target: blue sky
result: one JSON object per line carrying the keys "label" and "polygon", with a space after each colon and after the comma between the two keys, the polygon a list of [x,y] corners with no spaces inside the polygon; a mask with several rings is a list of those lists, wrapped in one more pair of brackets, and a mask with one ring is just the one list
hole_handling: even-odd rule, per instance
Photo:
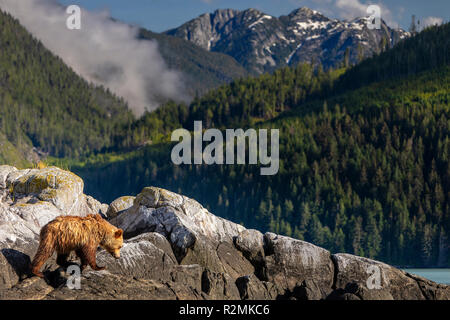
{"label": "blue sky", "polygon": [[357,16],[370,4],[380,4],[382,9],[382,18],[389,22],[391,26],[399,26],[408,30],[413,13],[422,21],[446,21],[450,20],[450,0],[376,0],[372,1],[360,0],[229,0],[96,0],[59,0],[63,5],[76,4],[91,10],[109,10],[112,17],[130,23],[139,25],[156,32],[161,32],[176,27],[189,20],[194,18],[203,13],[211,12],[219,8],[229,8],[238,9],[255,8],[274,16],[284,15],[299,7],[306,6],[320,11],[329,17],[338,18],[349,18]]}

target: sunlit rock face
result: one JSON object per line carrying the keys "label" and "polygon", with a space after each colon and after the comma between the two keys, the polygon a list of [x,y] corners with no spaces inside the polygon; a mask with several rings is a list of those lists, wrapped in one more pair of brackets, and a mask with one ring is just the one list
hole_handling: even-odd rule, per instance
{"label": "sunlit rock face", "polygon": [[[58,216],[63,215],[76,215],[83,216],[96,213],[105,213],[108,205],[103,205],[91,197],[83,194],[84,183],[81,178],[70,172],[54,167],[39,169],[31,169],[19,170],[15,167],[2,165],[0,169],[0,247],[1,251],[0,260],[0,288],[8,288],[15,284],[28,271],[24,263],[29,261],[34,255],[38,245],[39,233],[43,226]],[[16,262],[18,269],[14,271]]]}
{"label": "sunlit rock face", "polygon": [[[348,254],[332,254],[324,249],[307,242],[271,233],[262,233],[213,215],[195,200],[160,188],[146,187],[135,197],[120,197],[108,205],[104,205],[83,193],[83,181],[72,173],[56,168],[18,170],[9,166],[0,166],[0,299],[291,299],[306,300],[335,299],[339,300],[450,299],[450,288],[407,273],[380,262]],[[107,251],[97,251],[97,264],[108,268],[102,271],[85,270],[81,277],[81,290],[72,290],[65,285],[69,276],[64,269],[57,266],[54,258],[49,260],[44,268],[45,280],[29,276],[29,264],[37,249],[39,230],[48,222],[60,215],[85,215],[99,212],[113,224],[123,229],[125,238],[120,259],[114,259]],[[379,275],[378,282],[371,278],[375,268]],[[72,255],[72,265],[76,267],[80,262]]]}

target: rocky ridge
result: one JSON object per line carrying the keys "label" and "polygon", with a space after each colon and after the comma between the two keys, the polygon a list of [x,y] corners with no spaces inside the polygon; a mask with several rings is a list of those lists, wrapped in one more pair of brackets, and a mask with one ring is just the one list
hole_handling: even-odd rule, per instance
{"label": "rocky ridge", "polygon": [[343,62],[346,50],[349,49],[349,63],[356,63],[363,57],[368,57],[383,50],[383,39],[387,39],[385,45],[391,47],[410,34],[404,30],[391,28],[382,20],[379,29],[368,29],[368,16],[348,21],[328,18],[317,11],[304,7],[293,11],[289,15],[278,17],[271,16],[255,9],[248,9],[243,11],[228,9],[220,9],[213,12],[204,14],[176,28],[166,31],[166,34],[174,36],[190,41],[206,50],[228,54],[233,57],[253,74],[258,74],[276,69],[288,65],[292,66],[302,62],[320,62],[325,66],[336,66]]}
{"label": "rocky ridge", "polygon": [[[405,272],[380,262],[348,254],[332,254],[326,250],[306,242],[270,233],[263,234],[213,215],[194,200],[163,189],[152,187],[145,188],[135,197],[120,198],[107,206],[83,194],[83,181],[72,173],[56,168],[18,170],[9,166],[0,166],[0,299],[260,299],[298,299],[302,300],[335,299],[341,300],[410,299],[419,300],[450,299],[450,288]],[[59,215],[85,215],[90,213],[101,213],[115,225],[124,229],[126,240],[119,260],[115,260],[102,249],[97,254],[98,265],[107,265],[107,270],[96,272],[86,270],[81,277],[81,290],[70,290],[66,284],[68,275],[56,266],[54,259],[50,260],[44,268],[45,280],[35,277],[29,277],[28,265],[38,245],[38,234],[41,227]],[[373,274],[378,275],[378,281],[370,282]]]}

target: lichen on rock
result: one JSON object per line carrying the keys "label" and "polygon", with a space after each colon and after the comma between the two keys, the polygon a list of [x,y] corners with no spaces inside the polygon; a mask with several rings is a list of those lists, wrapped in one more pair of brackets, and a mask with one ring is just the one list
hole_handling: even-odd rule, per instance
{"label": "lichen on rock", "polygon": [[[450,288],[404,272],[384,263],[348,254],[332,254],[324,249],[307,242],[271,233],[262,233],[213,215],[198,202],[185,196],[155,187],[144,188],[136,197],[120,197],[108,206],[83,193],[83,181],[72,173],[56,168],[18,170],[14,167],[0,166],[0,299],[28,298],[33,299],[291,299],[306,300],[329,299],[345,300],[408,299],[450,299]],[[89,213],[101,213],[113,224],[124,230],[125,240],[120,259],[115,261],[104,249],[97,253],[98,264],[109,268],[105,272],[85,271],[82,277],[82,290],[71,290],[64,286],[67,276],[64,271],[56,266],[54,259],[50,259],[46,267],[47,282],[34,278],[27,279],[29,263],[37,248],[39,230],[49,221],[60,215],[85,215]],[[367,283],[372,268],[379,268],[381,286],[374,288]]]}

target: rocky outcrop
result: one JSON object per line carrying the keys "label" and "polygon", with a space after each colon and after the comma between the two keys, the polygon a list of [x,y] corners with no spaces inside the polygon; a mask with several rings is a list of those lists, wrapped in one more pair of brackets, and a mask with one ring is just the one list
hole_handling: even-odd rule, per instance
{"label": "rocky outcrop", "polygon": [[14,167],[2,165],[0,171],[0,289],[9,288],[26,276],[28,263],[35,253],[38,243],[38,236],[41,228],[48,222],[61,215],[86,215],[90,213],[99,213],[106,212],[107,206],[103,205],[93,198],[83,194],[84,183],[81,178],[70,172],[54,167],[42,169],[33,169],[19,170]]}
{"label": "rocky outcrop", "polygon": [[[83,194],[83,181],[72,173],[56,168],[21,170],[7,166],[0,166],[0,299],[288,299],[311,300],[326,299],[349,300],[396,299],[450,299],[450,287],[412,275],[380,262],[347,254],[335,254],[309,243],[270,233],[263,234],[213,215],[196,201],[160,188],[148,187],[135,197],[119,198],[108,207]],[[66,285],[72,278],[72,271],[59,269],[54,260],[49,260],[44,269],[45,280],[29,276],[29,263],[37,248],[39,228],[60,214],[85,215],[98,212],[109,217],[110,222],[124,230],[125,240],[120,259],[116,260],[101,249],[97,254],[98,265],[107,266],[107,270],[96,272],[87,269],[82,276],[79,290],[72,290]]]}

